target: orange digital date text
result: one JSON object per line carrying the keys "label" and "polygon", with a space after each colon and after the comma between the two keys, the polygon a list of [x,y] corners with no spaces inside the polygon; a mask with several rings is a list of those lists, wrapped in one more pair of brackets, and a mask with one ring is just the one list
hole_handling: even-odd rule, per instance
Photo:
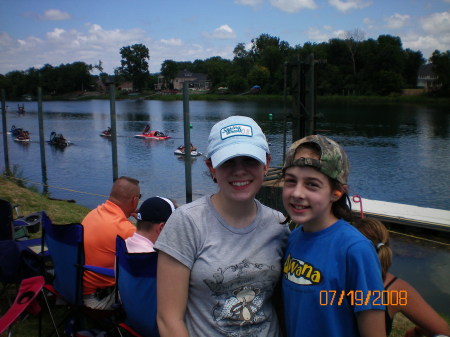
{"label": "orange digital date text", "polygon": [[352,290],[348,291],[342,290],[339,291],[335,290],[322,290],[320,293],[320,306],[330,306],[335,305],[339,306],[343,305],[345,299],[350,306],[385,306],[394,305],[407,306],[407,291],[403,290],[382,290],[384,291],[377,290],[364,292],[360,290]]}

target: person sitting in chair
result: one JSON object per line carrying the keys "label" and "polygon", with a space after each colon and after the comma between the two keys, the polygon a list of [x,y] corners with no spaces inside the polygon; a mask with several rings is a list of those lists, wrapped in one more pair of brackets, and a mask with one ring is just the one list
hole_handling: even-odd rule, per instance
{"label": "person sitting in chair", "polygon": [[134,253],[153,252],[154,250],[153,246],[162,230],[167,220],[175,209],[176,205],[170,199],[157,196],[156,197],[152,197],[144,201],[139,209],[137,216],[137,231],[130,237],[125,240],[127,247],[128,253]]}
{"label": "person sitting in chair", "polygon": [[[115,265],[116,236],[119,235],[125,239],[133,235],[137,228],[127,219],[131,216],[136,216],[136,212],[140,197],[140,189],[138,180],[128,177],[122,176],[115,181],[112,187],[108,200],[103,204],[94,209],[86,215],[82,222],[84,229],[84,239],[85,263],[88,265],[113,269]],[[83,277],[83,297],[84,305],[92,309],[107,310],[111,310],[115,299],[114,294],[115,279],[111,277],[89,271],[85,271]]]}

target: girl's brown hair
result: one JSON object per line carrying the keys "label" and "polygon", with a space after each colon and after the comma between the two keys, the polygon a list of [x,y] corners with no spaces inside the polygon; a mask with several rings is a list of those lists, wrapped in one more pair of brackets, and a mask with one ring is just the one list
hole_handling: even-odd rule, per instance
{"label": "girl's brown hair", "polygon": [[382,270],[382,276],[384,280],[389,269],[392,263],[392,256],[393,254],[391,249],[389,246],[389,233],[384,224],[380,221],[376,219],[372,218],[365,217],[355,219],[352,223],[360,232],[372,242],[376,249],[381,264]]}

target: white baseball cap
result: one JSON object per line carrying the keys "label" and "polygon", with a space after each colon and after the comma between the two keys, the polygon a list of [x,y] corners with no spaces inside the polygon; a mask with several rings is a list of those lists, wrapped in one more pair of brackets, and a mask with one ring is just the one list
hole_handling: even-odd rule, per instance
{"label": "white baseball cap", "polygon": [[266,155],[270,153],[269,147],[265,136],[258,124],[251,118],[243,116],[231,116],[215,124],[212,128],[208,139],[207,158],[211,159],[213,169],[219,166],[229,159],[240,156],[245,156],[253,158],[266,165]]}

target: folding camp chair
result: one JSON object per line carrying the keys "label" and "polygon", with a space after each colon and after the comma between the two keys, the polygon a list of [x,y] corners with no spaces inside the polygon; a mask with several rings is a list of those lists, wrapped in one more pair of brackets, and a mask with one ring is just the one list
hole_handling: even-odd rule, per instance
{"label": "folding camp chair", "polygon": [[[22,280],[16,297],[14,302],[7,312],[0,318],[0,334],[1,334],[8,329],[8,336],[12,336],[12,327],[14,322],[26,311],[29,313],[34,315],[40,312],[41,308],[36,298],[40,293],[43,294],[42,290],[45,282],[44,278],[41,276],[34,276],[36,277],[27,278]],[[56,328],[55,322],[51,313],[46,297],[42,296],[45,301],[48,310],[54,327]],[[39,327],[39,335],[41,335],[41,324]]]}
{"label": "folding camp chair", "polygon": [[116,301],[125,313],[125,320],[118,325],[134,336],[155,337],[159,336],[156,320],[156,280],[157,252],[143,253],[128,253],[125,241],[118,235],[116,241]]}
{"label": "folding camp chair", "polygon": [[[66,321],[69,316],[74,317],[78,320],[84,317],[95,317],[100,311],[87,308],[83,305],[82,291],[83,273],[85,269],[87,269],[114,277],[114,270],[103,268],[84,266],[84,259],[83,234],[83,227],[80,223],[75,223],[64,225],[59,225],[48,222],[43,222],[43,239],[48,248],[53,265],[54,271],[54,276],[52,284],[45,284],[44,289],[45,289],[64,301],[68,306],[69,310],[64,318],[58,325],[60,325]],[[105,315],[100,315],[95,318],[103,317]]]}
{"label": "folding camp chair", "polygon": [[16,209],[17,216],[19,214],[17,205],[13,206],[9,201],[0,198],[0,240],[11,240],[22,241],[24,245],[28,246],[36,252],[40,254],[40,248],[41,238],[29,239],[29,233],[36,233],[39,231],[42,221],[49,220],[44,211],[37,212],[24,216],[20,216],[14,219],[13,214],[13,209]]}

